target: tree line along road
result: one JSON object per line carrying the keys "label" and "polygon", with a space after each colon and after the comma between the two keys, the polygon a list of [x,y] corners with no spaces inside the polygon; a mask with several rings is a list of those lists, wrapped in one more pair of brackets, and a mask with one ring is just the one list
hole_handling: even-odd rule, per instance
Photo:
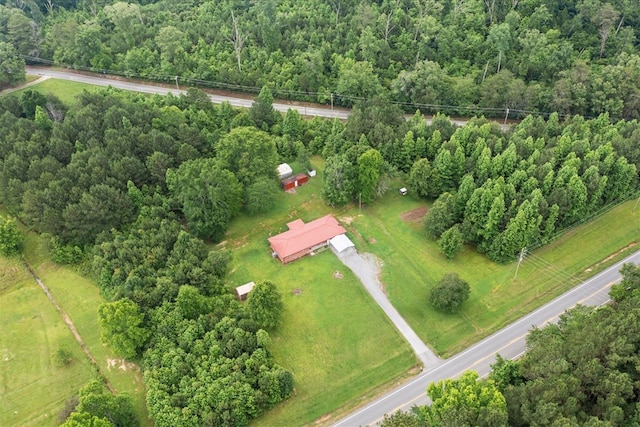
{"label": "tree line along road", "polygon": [[[171,94],[175,96],[187,94],[185,90],[165,85],[157,85],[119,78],[96,73],[78,72],[43,67],[27,66],[25,69],[27,74],[47,77],[106,87],[110,86],[119,89],[151,94],[167,95]],[[288,103],[280,101],[272,103],[275,110],[285,113],[289,109],[295,109],[303,116],[327,118],[337,118],[341,120],[348,120],[351,110],[343,108],[333,108],[321,104],[303,103]],[[215,94],[208,94],[213,103],[218,104],[227,101],[234,107],[251,108],[253,101],[253,97]],[[450,121],[457,126],[464,126],[468,120],[451,118]],[[496,121],[504,130],[509,126]],[[429,125],[432,118],[427,116],[426,120]]]}

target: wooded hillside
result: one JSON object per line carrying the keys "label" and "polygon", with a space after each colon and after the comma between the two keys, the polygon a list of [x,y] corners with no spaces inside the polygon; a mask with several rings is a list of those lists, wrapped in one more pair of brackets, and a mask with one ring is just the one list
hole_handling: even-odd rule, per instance
{"label": "wooded hillside", "polygon": [[367,1],[343,0],[267,0],[256,2],[236,0],[212,1],[176,0],[117,2],[104,0],[20,1],[20,8],[5,0],[0,7],[0,41],[10,42],[20,54],[66,66],[87,67],[174,83],[176,75],[185,83],[258,92],[263,85],[269,85],[277,96],[350,106],[360,99],[382,95],[407,107],[409,111],[440,112],[469,116],[478,114],[504,116],[507,108],[512,117],[525,115],[522,111],[596,116],[607,111],[613,119],[640,117],[640,58],[637,45],[640,34],[640,7],[631,0],[444,0],[389,0]]}

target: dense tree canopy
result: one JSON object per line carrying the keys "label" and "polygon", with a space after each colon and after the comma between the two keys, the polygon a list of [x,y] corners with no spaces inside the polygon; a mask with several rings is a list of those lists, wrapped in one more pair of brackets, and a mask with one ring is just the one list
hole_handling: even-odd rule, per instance
{"label": "dense tree canopy", "polygon": [[202,238],[210,238],[216,241],[221,240],[233,216],[239,212],[242,201],[242,187],[232,172],[223,168],[216,159],[198,159],[185,162],[176,170],[168,170],[167,175],[167,185],[171,193],[182,205],[183,212],[188,222],[189,229],[196,235]]}
{"label": "dense tree canopy", "polygon": [[5,42],[0,37],[0,89],[10,85],[24,81],[25,77],[25,63],[16,50],[13,44]]}
{"label": "dense tree canopy", "polygon": [[526,110],[595,116],[608,111],[614,118],[638,118],[640,58],[637,43],[640,36],[640,13],[636,3],[627,0],[566,2],[545,0],[440,2],[399,0],[334,2],[299,0],[280,2],[273,0],[255,2],[164,0],[131,3],[119,1],[63,1],[49,2],[19,2],[20,10],[8,1],[0,13],[0,42],[10,43],[18,53],[43,58],[61,64],[87,67],[172,82],[178,75],[181,81],[207,81],[223,88],[240,88],[257,92],[267,84],[276,96],[352,106],[361,99],[381,95],[428,110],[468,115],[475,113],[503,116],[508,108],[512,116]]}
{"label": "dense tree canopy", "polygon": [[[519,373],[510,376],[504,391],[509,411],[509,425],[515,426],[536,425],[544,426],[559,425],[598,425],[609,426],[634,424],[640,415],[637,400],[639,389],[639,342],[640,325],[638,321],[640,299],[636,290],[628,297],[614,305],[607,305],[600,308],[578,307],[563,315],[558,323],[531,331],[527,339],[528,350],[518,363]],[[639,267],[629,265],[622,271],[625,283],[637,282]]]}
{"label": "dense tree canopy", "polygon": [[136,419],[132,401],[130,397],[124,394],[114,395],[99,380],[94,380],[79,390],[79,402],[75,409],[63,425],[65,427],[83,427],[87,426],[96,427],[127,427],[136,425]]}

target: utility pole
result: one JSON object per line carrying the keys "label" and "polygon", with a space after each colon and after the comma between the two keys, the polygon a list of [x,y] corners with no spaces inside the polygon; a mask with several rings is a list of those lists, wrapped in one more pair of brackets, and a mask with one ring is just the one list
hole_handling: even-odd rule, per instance
{"label": "utility pole", "polygon": [[333,106],[333,93],[330,94],[331,102],[331,109],[333,112],[334,107]]}
{"label": "utility pole", "polygon": [[179,76],[175,76],[176,87],[178,91],[179,89],[178,80]]}
{"label": "utility pole", "polygon": [[523,247],[521,250],[519,257],[518,262],[516,269],[516,270],[513,281],[514,280],[516,280],[519,268],[524,258],[526,251],[526,247]]}
{"label": "utility pole", "polygon": [[359,194],[359,212],[361,212],[361,191]]}
{"label": "utility pole", "polygon": [[640,197],[639,195],[638,199],[637,199],[633,209],[632,208],[632,212],[635,211],[636,207],[637,209],[638,204],[640,201]]}
{"label": "utility pole", "polygon": [[506,108],[506,113],[504,121],[505,126],[507,123],[507,122],[510,110],[508,109],[510,108]]}

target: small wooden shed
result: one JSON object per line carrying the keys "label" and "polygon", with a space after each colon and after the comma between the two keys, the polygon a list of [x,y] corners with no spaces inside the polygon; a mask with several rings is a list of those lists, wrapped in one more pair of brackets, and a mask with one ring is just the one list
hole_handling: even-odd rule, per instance
{"label": "small wooden shed", "polygon": [[240,301],[243,301],[247,299],[248,295],[253,289],[255,287],[255,283],[252,281],[243,285],[236,287],[236,292],[237,296]]}
{"label": "small wooden shed", "polygon": [[291,190],[308,182],[308,177],[305,173],[301,173],[294,176],[281,180],[281,184],[282,188],[286,191]]}

